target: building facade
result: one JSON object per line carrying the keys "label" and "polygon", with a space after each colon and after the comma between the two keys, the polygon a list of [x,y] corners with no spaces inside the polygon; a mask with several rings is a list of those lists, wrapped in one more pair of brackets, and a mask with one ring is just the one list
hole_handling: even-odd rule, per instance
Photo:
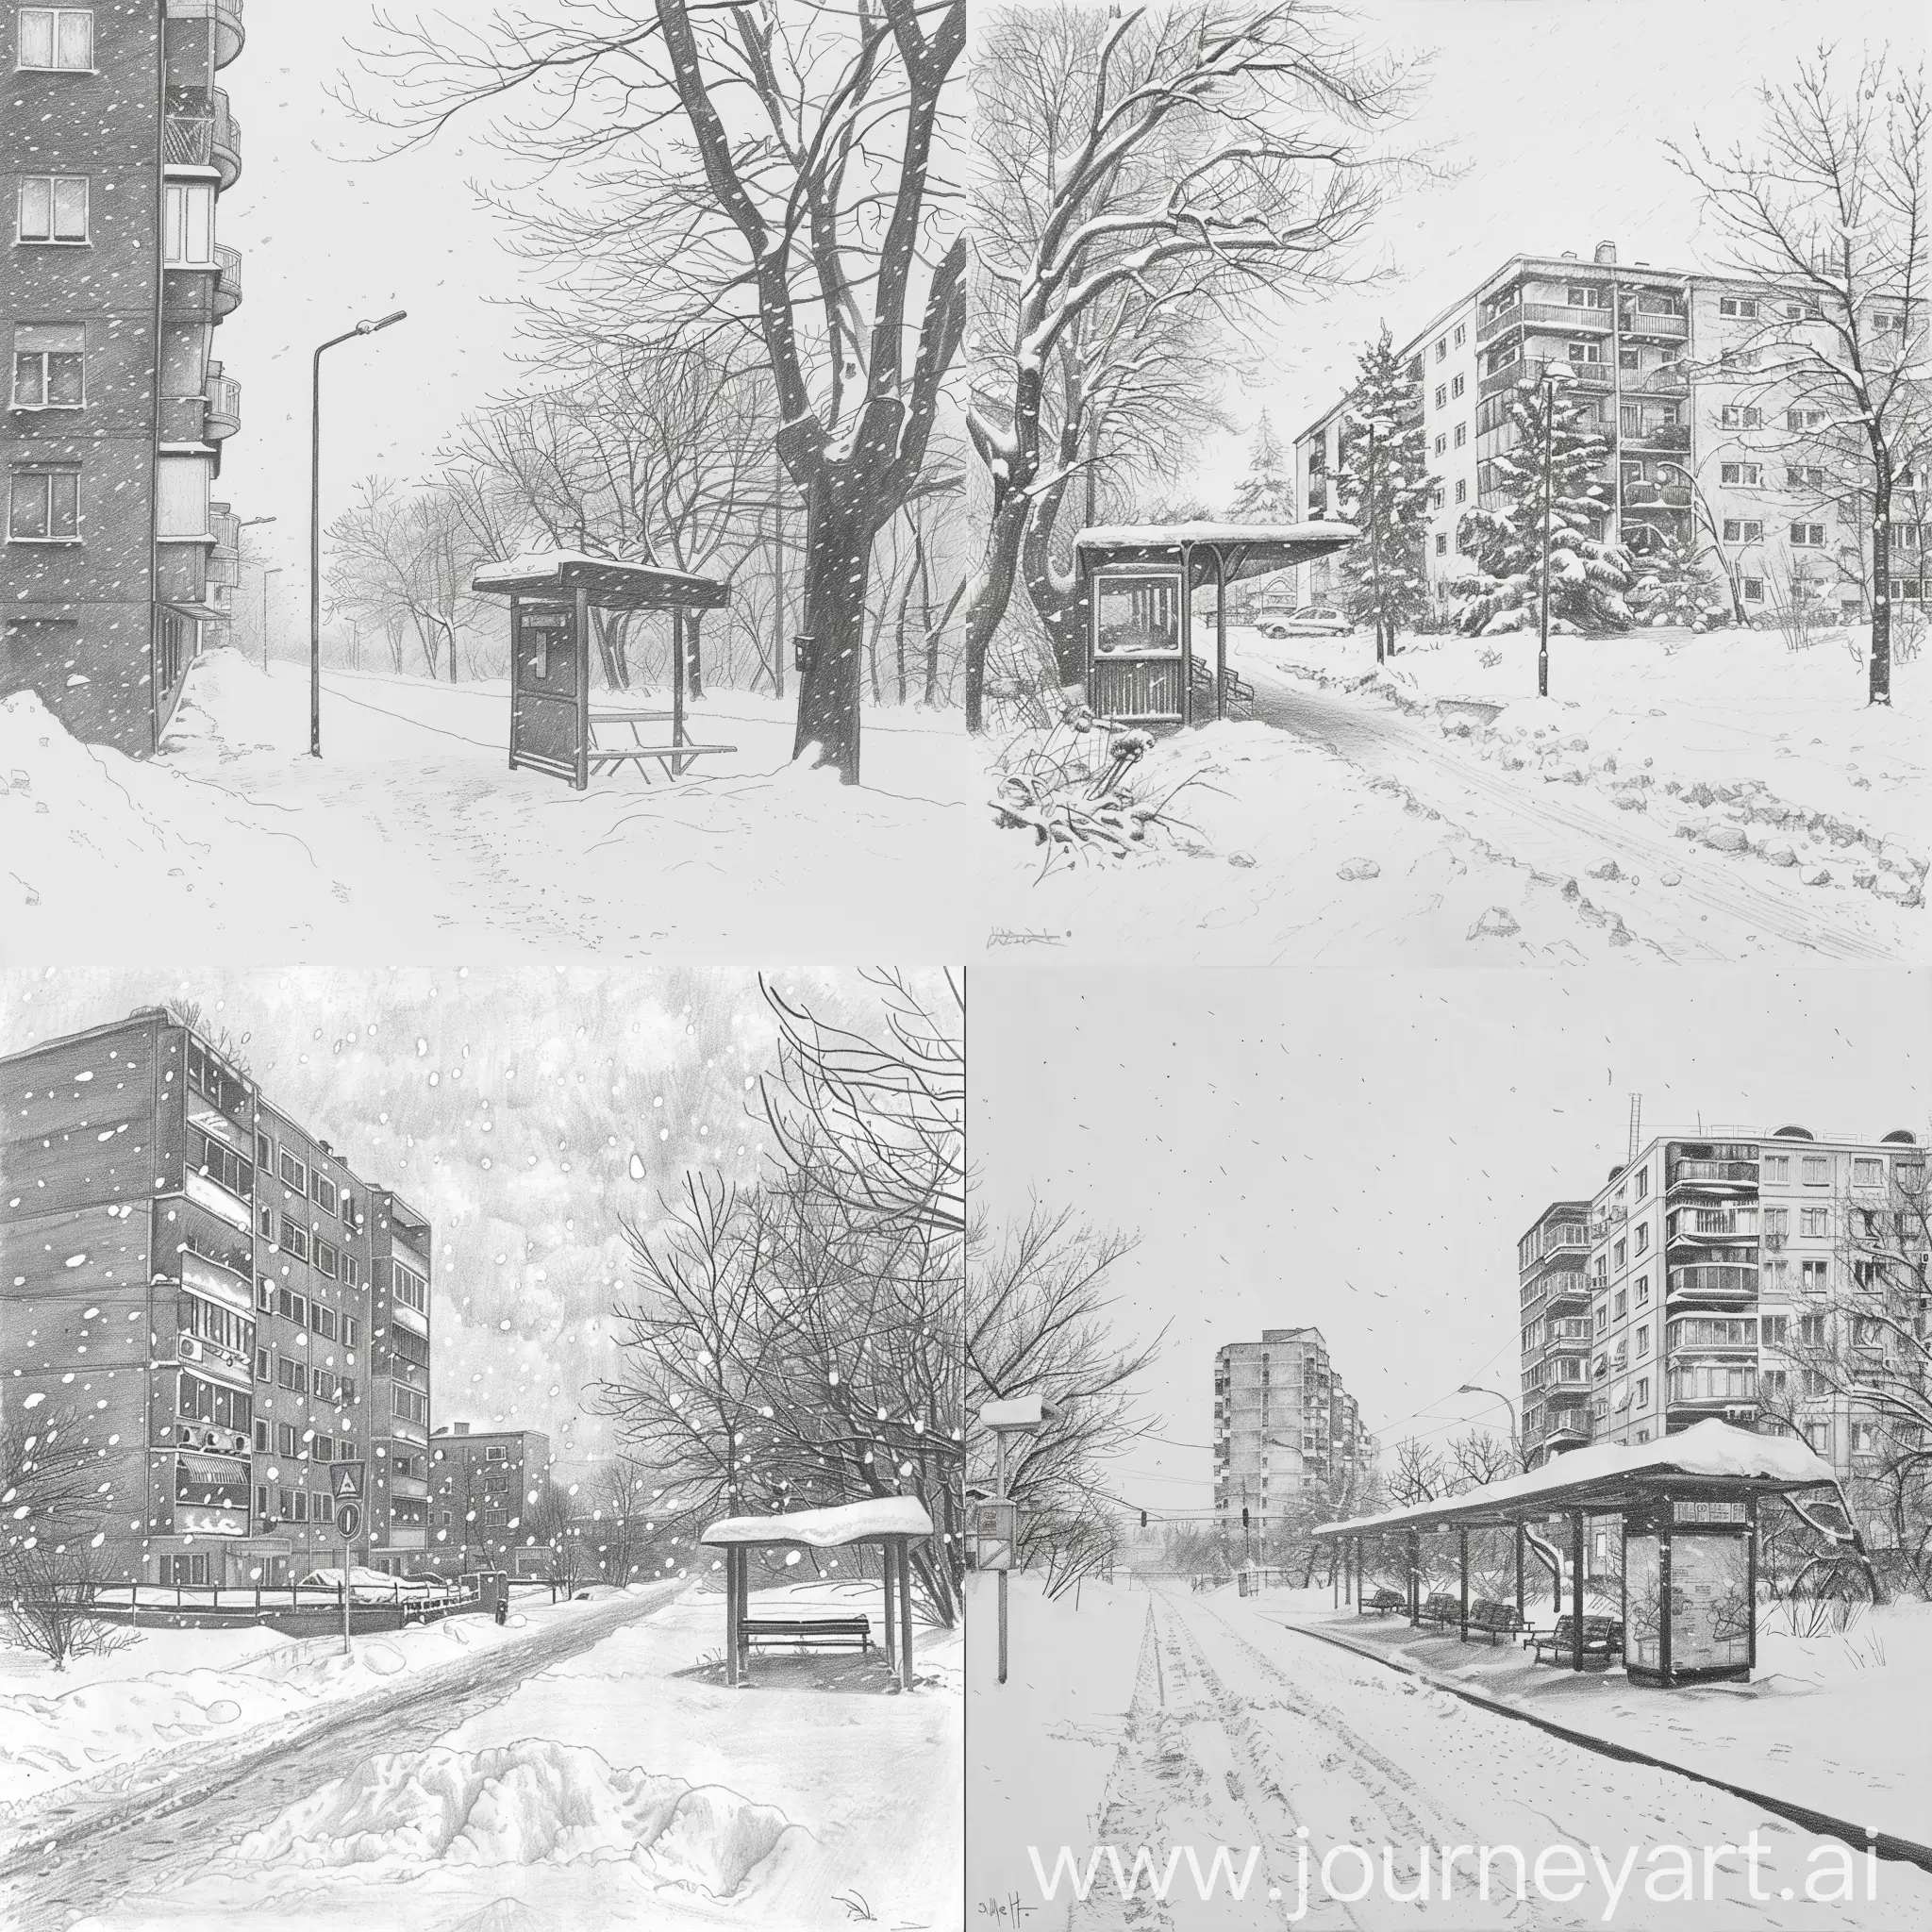
{"label": "building facade", "polygon": [[[392,1194],[367,1187],[328,1142],[289,1116],[196,1030],[159,1008],[140,1008],[126,1019],[0,1059],[6,1114],[0,1174],[0,1426],[57,1416],[84,1438],[101,1470],[101,1542],[88,1562],[94,1580],[235,1585],[283,1582],[341,1558],[337,1507],[350,1496],[361,1505],[353,1559],[403,1574],[419,1568],[426,1541],[427,1319],[422,1315],[423,1369],[405,1385],[391,1367],[396,1302],[429,1278],[428,1224]],[[413,1490],[391,1473],[415,1471]]]}
{"label": "building facade", "polygon": [[432,1535],[430,1563],[441,1573],[450,1574],[492,1568],[522,1575],[550,1575],[555,1557],[546,1534],[540,1534],[529,1518],[548,1489],[553,1470],[549,1436],[531,1430],[478,1431],[460,1422],[438,1429],[430,1448]]}
{"label": "building facade", "polygon": [[1324,1339],[1316,1327],[1266,1330],[1258,1342],[1228,1343],[1216,1352],[1214,1374],[1214,1508],[1222,1521],[1240,1525],[1245,1508],[1250,1528],[1261,1531],[1297,1504],[1306,1490],[1329,1491],[1337,1480],[1373,1464],[1376,1446],[1362,1425],[1358,1407],[1331,1363]]}
{"label": "building facade", "polygon": [[[1734,1126],[1657,1134],[1610,1174],[1590,1201],[1554,1204],[1519,1245],[1525,1443],[1540,1459],[1584,1442],[1642,1443],[1715,1416],[1741,1428],[1799,1432],[1846,1479],[1873,1446],[1872,1424],[1851,1391],[1806,1375],[1804,1351],[1836,1345],[1848,1294],[1844,1270],[1859,1265],[1847,1219],[1887,1208],[1902,1163],[1917,1176],[1925,1153],[1907,1129],[1871,1139],[1819,1133],[1792,1124],[1768,1131]],[[1587,1336],[1587,1404],[1575,1401],[1579,1308]]]}
{"label": "building facade", "polygon": [[156,749],[188,666],[223,612],[210,591],[211,491],[225,440],[239,429],[239,387],[212,352],[215,327],[240,303],[239,253],[216,241],[219,199],[240,175],[240,135],[218,76],[242,49],[242,0],[96,0],[92,6],[35,6],[6,0],[0,6],[7,109],[0,113],[0,162],[9,230],[0,250],[0,325],[6,358],[0,448],[8,519],[0,551],[0,695],[33,690],[76,736],[142,757]]}
{"label": "building facade", "polygon": [[[1700,537],[1748,617],[1793,595],[1857,612],[1866,603],[1864,530],[1855,496],[1846,496],[1804,441],[1813,425],[1758,370],[1753,341],[1783,294],[1735,278],[1619,261],[1614,242],[1602,242],[1591,257],[1518,255],[1440,311],[1399,350],[1421,391],[1432,489],[1424,563],[1438,599],[1474,566],[1458,546],[1458,525],[1470,508],[1498,506],[1493,464],[1516,444],[1508,393],[1553,364],[1569,372],[1571,398],[1610,448],[1600,476],[1608,503],[1603,536],[1641,553],[1668,538]],[[1304,429],[1294,444],[1297,490],[1310,515],[1341,513],[1335,481],[1346,398]],[[1332,596],[1334,560],[1302,567],[1302,600],[1320,604]],[[1919,598],[1918,547],[1901,539],[1894,596]]]}

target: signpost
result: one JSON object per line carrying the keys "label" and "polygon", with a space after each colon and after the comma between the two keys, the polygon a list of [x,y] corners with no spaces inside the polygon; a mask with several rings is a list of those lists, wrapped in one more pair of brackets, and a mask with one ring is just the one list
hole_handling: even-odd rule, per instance
{"label": "signpost", "polygon": [[[336,1524],[342,1541],[342,1594],[344,1656],[352,1655],[351,1631],[351,1544],[360,1527],[360,1506],[353,1500],[338,1503],[336,1513]],[[341,1472],[345,1477],[353,1468],[358,1491],[360,1486],[360,1464],[347,1466]]]}
{"label": "signpost", "polygon": [[993,1526],[1005,1534],[994,1538],[993,1546],[996,1551],[1004,1545],[1005,1562],[991,1563],[982,1557],[983,1567],[997,1568],[998,1683],[1007,1683],[1008,1671],[1008,1577],[1016,1538],[1016,1506],[1008,1500],[1008,1434],[1036,1434],[1059,1416],[1056,1407],[1036,1394],[986,1403],[980,1410],[980,1423],[994,1434],[996,1456],[995,1496],[991,1505],[978,1507],[998,1512]]}

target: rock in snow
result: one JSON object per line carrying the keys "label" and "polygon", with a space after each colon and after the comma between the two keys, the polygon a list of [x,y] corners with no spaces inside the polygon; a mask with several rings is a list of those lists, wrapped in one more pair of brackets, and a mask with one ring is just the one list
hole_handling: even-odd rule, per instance
{"label": "rock in snow", "polygon": [[1380,867],[1376,861],[1364,858],[1351,858],[1337,870],[1337,877],[1345,881],[1355,881],[1372,879],[1379,876]]}
{"label": "rock in snow", "polygon": [[1622,875],[1621,870],[1615,858],[1607,858],[1587,870],[1587,875],[1597,880],[1611,881],[1619,879]]}
{"label": "rock in snow", "polygon": [[1468,938],[1474,940],[1485,936],[1508,937],[1516,935],[1522,929],[1519,923],[1507,908],[1493,906],[1486,909],[1469,930]]}
{"label": "rock in snow", "polygon": [[1715,824],[1706,828],[1700,841],[1707,848],[1722,852],[1734,853],[1747,849],[1748,841],[1742,827],[1732,824]]}
{"label": "rock in snow", "polygon": [[1820,866],[1804,873],[1802,882],[1808,886],[1829,886],[1832,882],[1832,875],[1826,867]]}

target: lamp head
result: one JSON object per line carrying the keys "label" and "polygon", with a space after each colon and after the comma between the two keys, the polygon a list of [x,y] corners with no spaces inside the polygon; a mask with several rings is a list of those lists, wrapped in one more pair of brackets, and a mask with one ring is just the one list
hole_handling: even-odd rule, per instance
{"label": "lamp head", "polygon": [[407,318],[407,310],[398,310],[374,321],[359,321],[356,325],[356,334],[367,335],[387,327]]}

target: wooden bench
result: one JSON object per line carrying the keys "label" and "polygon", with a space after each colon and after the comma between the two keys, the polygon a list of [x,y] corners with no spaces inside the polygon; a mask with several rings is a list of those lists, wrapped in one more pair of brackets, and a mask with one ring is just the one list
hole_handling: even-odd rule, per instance
{"label": "wooden bench", "polygon": [[1472,1635],[1479,1633],[1487,1637],[1493,1645],[1506,1636],[1515,1638],[1525,1626],[1514,1606],[1492,1600],[1477,1600],[1472,1604],[1468,1626]]}
{"label": "wooden bench", "polygon": [[[647,784],[651,782],[645,761],[658,759],[673,780],[681,777],[691,763],[700,757],[737,751],[736,745],[675,742],[668,745],[644,743],[639,729],[641,724],[671,723],[677,733],[682,720],[672,710],[596,710],[590,714],[591,740],[587,755],[591,772],[633,762]],[[612,742],[599,736],[600,727],[628,726],[631,742]]]}
{"label": "wooden bench", "polygon": [[[1583,1620],[1583,1655],[1586,1665],[1606,1669],[1623,1653],[1624,1631],[1621,1622],[1608,1616],[1586,1616]],[[1567,1614],[1558,1617],[1551,1630],[1538,1633],[1531,1641],[1536,1661],[1543,1661],[1547,1651],[1551,1660],[1561,1663],[1573,1662],[1574,1652],[1574,1619]]]}
{"label": "wooden bench", "polygon": [[747,1652],[755,1647],[789,1646],[800,1654],[809,1650],[854,1648],[868,1654],[872,1649],[869,1620],[864,1614],[841,1617],[747,1618],[740,1625],[741,1644]]}
{"label": "wooden bench", "polygon": [[1399,1613],[1407,1610],[1407,1601],[1404,1594],[1389,1587],[1380,1587],[1357,1603],[1357,1614]]}
{"label": "wooden bench", "polygon": [[1423,1606],[1421,1613],[1423,1620],[1441,1625],[1459,1624],[1462,1613],[1459,1598],[1443,1592],[1430,1594]]}

